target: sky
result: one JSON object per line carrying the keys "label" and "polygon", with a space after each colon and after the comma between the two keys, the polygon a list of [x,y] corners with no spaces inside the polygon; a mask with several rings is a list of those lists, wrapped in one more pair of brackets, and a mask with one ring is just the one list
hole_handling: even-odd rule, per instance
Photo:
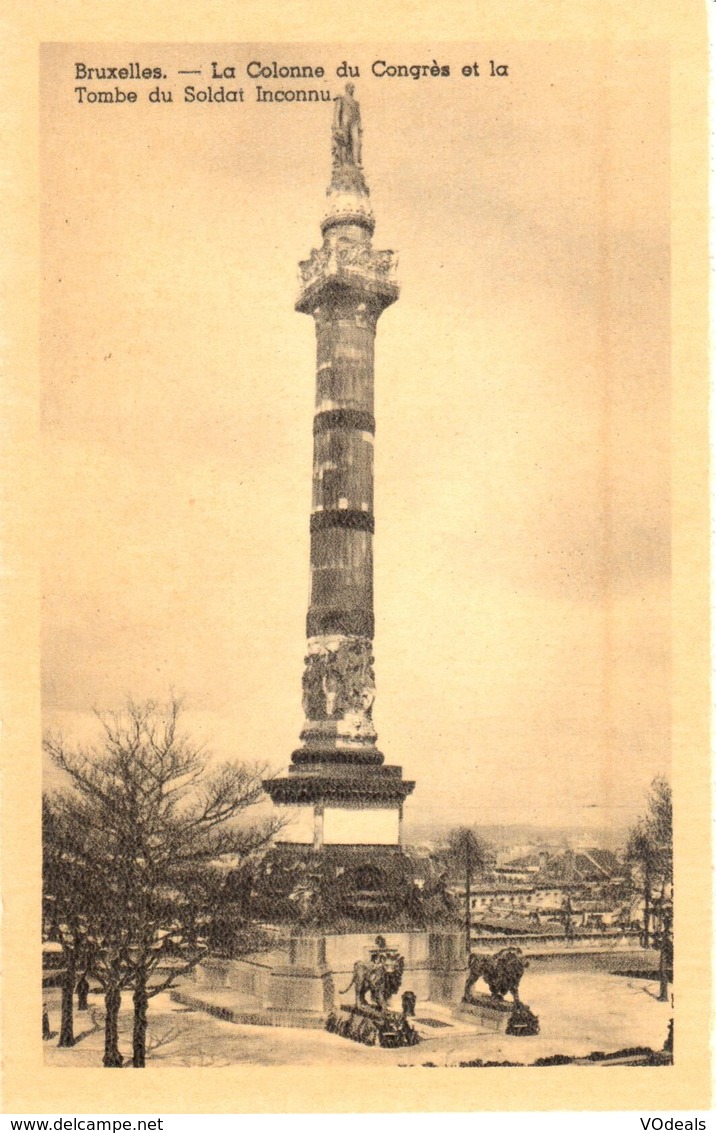
{"label": "sky", "polygon": [[[42,427],[45,474],[43,529],[43,708],[46,726],[72,742],[92,735],[95,709],[114,709],[126,698],[183,696],[187,727],[219,757],[286,765],[298,741],[307,598],[315,350],[312,320],[294,311],[298,262],[320,243],[319,223],[330,173],[329,104],[259,105],[245,67],[251,61],[324,65],[325,80],[259,81],[264,88],[343,89],[334,71],[344,59],[358,66],[365,171],[377,220],[374,246],[398,251],[401,299],[379,319],[376,350],[375,718],[381,751],[418,783],[405,811],[413,822],[625,826],[643,811],[650,779],[669,770],[670,695],[669,332],[669,158],[667,61],[654,47],[534,43],[403,45],[399,46],[49,45],[42,56]],[[125,66],[161,66],[175,102],[152,106],[145,97],[156,82],[122,83],[141,95],[131,106],[78,104],[74,64]],[[183,85],[209,86],[213,60],[237,70],[225,86],[245,89],[242,104],[183,103]],[[375,77],[370,63],[433,63],[450,64],[450,77]],[[489,76],[489,59],[508,65],[508,76]],[[461,67],[477,60],[481,77],[463,77]]]}

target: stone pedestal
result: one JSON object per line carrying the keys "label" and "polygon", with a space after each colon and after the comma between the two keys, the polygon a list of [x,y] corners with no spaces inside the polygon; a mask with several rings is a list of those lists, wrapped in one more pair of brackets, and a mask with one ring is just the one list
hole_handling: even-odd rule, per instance
{"label": "stone pedestal", "polygon": [[326,962],[326,941],[324,936],[309,936],[303,935],[290,938],[286,963],[274,966],[271,970],[266,1007],[272,1011],[307,1013],[326,1016],[332,1008],[334,1000],[334,980]]}
{"label": "stone pedestal", "polygon": [[473,1020],[487,1030],[514,1036],[531,1036],[539,1033],[539,1019],[526,1004],[498,1000],[486,995],[473,995],[470,1001],[461,1003],[455,1013],[463,1018]]}
{"label": "stone pedestal", "polygon": [[428,933],[428,947],[429,951],[427,967],[429,974],[427,992],[427,998],[433,1002],[453,1004],[460,1001],[464,991],[467,972],[467,959],[465,951],[463,930],[433,930]]}
{"label": "stone pedestal", "polygon": [[[375,932],[346,934],[311,932],[297,932],[269,952],[259,953],[236,960],[208,959],[197,969],[192,989],[174,994],[180,1001],[209,1010],[235,1022],[302,1027],[321,1026],[332,1012],[355,1004],[354,966],[357,961],[369,964],[376,945]],[[391,1004],[398,1011],[403,991],[412,991],[418,1000],[456,1005],[464,989],[465,970],[460,931],[438,927],[426,930],[386,933],[386,945],[401,955],[405,962],[402,983]]]}
{"label": "stone pedestal", "polygon": [[507,1033],[507,1027],[515,1006],[512,1001],[498,1001],[487,995],[476,995],[470,1003],[462,1002],[455,1011],[459,1016],[473,1020],[487,1030],[503,1033]]}

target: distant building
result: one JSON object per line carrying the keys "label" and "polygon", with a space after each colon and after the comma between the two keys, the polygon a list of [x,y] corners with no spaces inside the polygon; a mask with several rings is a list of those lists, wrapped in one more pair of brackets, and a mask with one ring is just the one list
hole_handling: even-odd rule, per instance
{"label": "distant building", "polygon": [[[633,920],[631,908],[633,892],[628,874],[611,851],[594,848],[575,852],[570,849],[533,851],[497,864],[485,875],[473,881],[470,897],[470,916],[475,935],[506,936],[527,935],[572,937],[575,933],[592,934],[614,929],[625,931]],[[464,880],[454,877],[450,885],[450,893],[464,906],[465,896]]]}

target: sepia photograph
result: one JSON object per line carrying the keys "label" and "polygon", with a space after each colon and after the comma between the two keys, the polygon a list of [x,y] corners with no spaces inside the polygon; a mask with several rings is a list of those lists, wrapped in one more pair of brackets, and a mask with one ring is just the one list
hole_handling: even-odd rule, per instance
{"label": "sepia photograph", "polygon": [[45,45],[41,65],[42,440],[47,504],[43,537],[43,1043],[46,1063],[69,1068],[312,1064],[385,1066],[666,1066],[673,1061],[675,1009],[670,726],[670,225],[667,54],[657,45],[630,48],[458,43],[428,46],[126,45]]}
{"label": "sepia photograph", "polygon": [[369,2],[352,12],[225,11],[173,13],[37,11],[9,34],[5,119],[21,157],[0,186],[9,204],[3,502],[5,665],[0,686],[3,751],[3,1104],[11,1113],[143,1114],[131,1128],[164,1128],[161,1116],[286,1114],[315,1129],[321,1115],[371,1115],[404,1124],[423,1115],[561,1111],[708,1109],[710,983],[706,297],[705,63],[694,24],[674,23],[667,0],[619,16],[592,0],[583,11],[506,11],[379,14]]}

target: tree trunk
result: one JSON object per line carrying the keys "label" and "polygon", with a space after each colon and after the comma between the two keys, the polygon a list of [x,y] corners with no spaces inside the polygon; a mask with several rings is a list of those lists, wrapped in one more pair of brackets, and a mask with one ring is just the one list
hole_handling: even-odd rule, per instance
{"label": "tree trunk", "polygon": [[118,1020],[121,1003],[121,990],[117,987],[109,987],[105,993],[105,1042],[103,1062],[104,1066],[110,1068],[122,1067],[123,1059],[118,1046]]}
{"label": "tree trunk", "polygon": [[662,930],[659,963],[659,972],[660,984],[659,1001],[668,1002],[668,984],[673,978],[673,944],[671,934],[671,919],[665,915],[662,919]]}
{"label": "tree trunk", "polygon": [[146,1063],[146,1044],[148,999],[147,992],[147,972],[141,969],[137,973],[135,981],[135,988],[133,998],[134,1011],[133,1026],[133,1056],[132,1065],[136,1068],[144,1068]]}
{"label": "tree trunk", "polygon": [[668,1002],[668,977],[666,967],[666,959],[664,945],[662,942],[659,960],[659,971],[660,989],[658,998],[660,1002]]}
{"label": "tree trunk", "polygon": [[649,868],[645,869],[644,894],[644,935],[643,946],[645,949],[649,947],[650,934],[651,900],[651,878]]}
{"label": "tree trunk", "polygon": [[73,999],[76,976],[76,960],[74,948],[66,951],[66,967],[62,982],[61,995],[61,1020],[58,1047],[70,1047],[74,1045],[75,1041],[73,1026]]}
{"label": "tree trunk", "polygon": [[83,973],[76,985],[77,1003],[77,1010],[81,1012],[88,1010],[88,1002],[89,984],[86,973]]}
{"label": "tree trunk", "polygon": [[472,871],[468,863],[466,871],[466,952],[469,957],[471,953],[471,895]]}

